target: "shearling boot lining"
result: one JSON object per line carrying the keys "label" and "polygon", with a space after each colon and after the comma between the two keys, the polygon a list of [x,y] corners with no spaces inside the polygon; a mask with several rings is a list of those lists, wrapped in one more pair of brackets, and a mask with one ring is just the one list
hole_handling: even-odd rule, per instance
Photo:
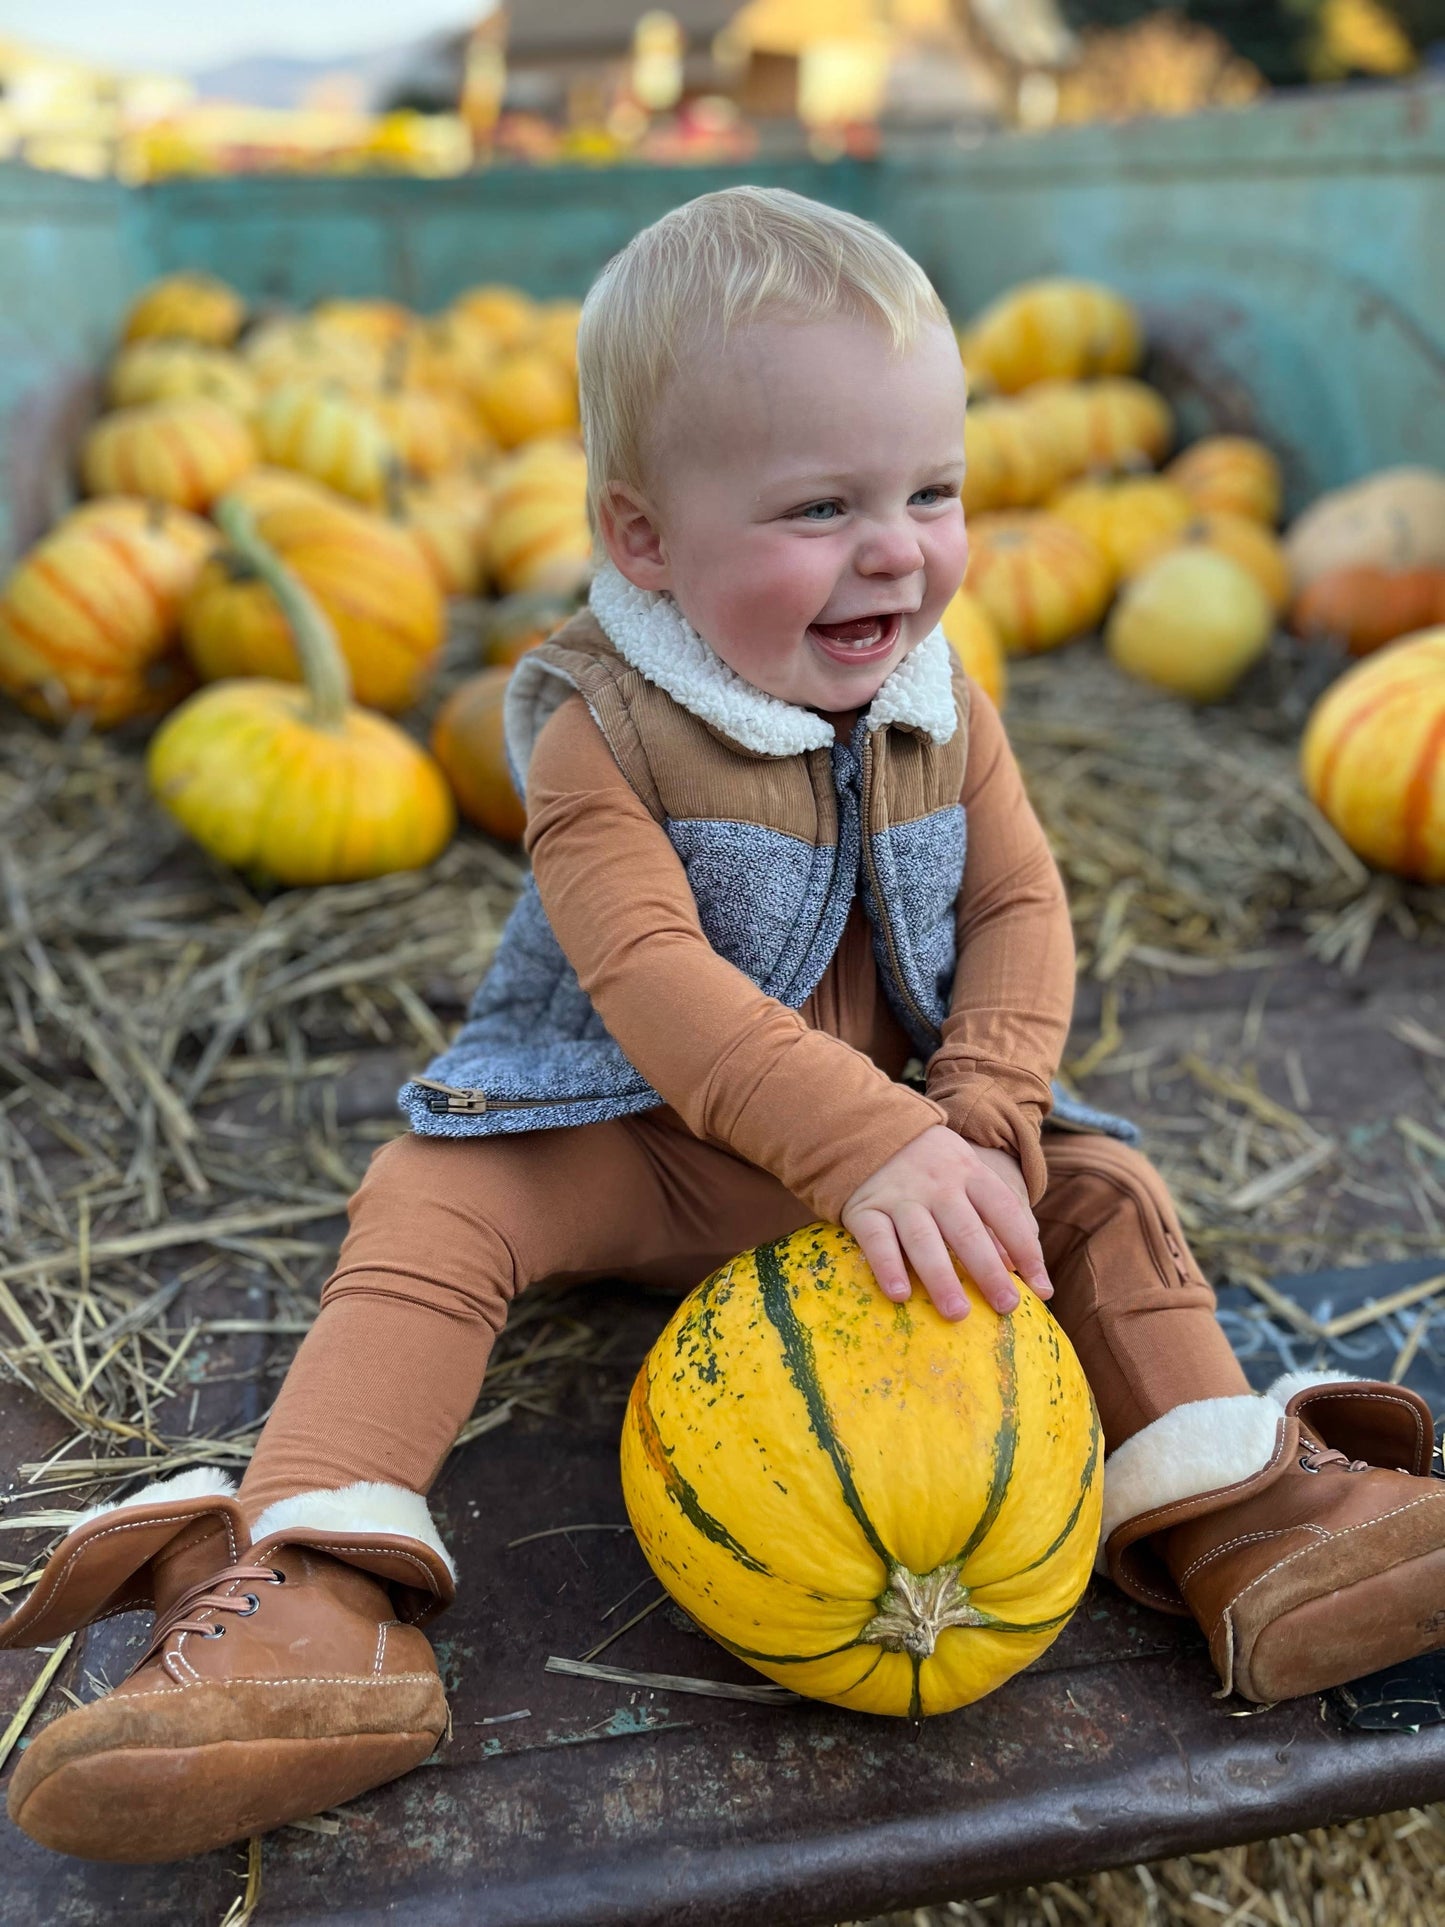
{"label": "shearling boot lining", "polygon": [[138,1492],[118,1501],[106,1501],[78,1513],[71,1529],[102,1515],[139,1507],[210,1497],[234,1498],[236,1490],[235,1482],[224,1472],[215,1468],[198,1467],[167,1479],[150,1482]]}
{"label": "shearling boot lining", "polygon": [[1273,1453],[1279,1419],[1292,1396],[1313,1386],[1348,1381],[1346,1375],[1332,1370],[1303,1370],[1280,1375],[1262,1395],[1249,1394],[1190,1402],[1171,1409],[1123,1443],[1105,1460],[1105,1487],[1099,1570],[1103,1571],[1102,1548],[1116,1527],[1146,1512],[1237,1483],[1264,1469]]}
{"label": "shearling boot lining", "polygon": [[457,1571],[432,1519],[423,1495],[390,1483],[361,1481],[339,1488],[310,1490],[270,1504],[250,1527],[253,1546],[276,1533],[295,1528],[368,1536],[379,1535],[407,1537],[424,1544],[438,1556],[455,1582]]}

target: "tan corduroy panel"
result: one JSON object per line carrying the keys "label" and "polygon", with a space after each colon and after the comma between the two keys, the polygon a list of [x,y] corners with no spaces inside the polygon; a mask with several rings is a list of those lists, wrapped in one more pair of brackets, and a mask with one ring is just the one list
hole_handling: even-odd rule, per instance
{"label": "tan corduroy panel", "polygon": [[[573,617],[539,652],[578,688],[634,791],[658,821],[724,820],[759,824],[821,848],[837,842],[836,802],[829,750],[820,749],[794,756],[772,756],[744,748],[688,710],[626,662],[588,611]],[[872,833],[934,813],[959,799],[966,757],[968,697],[966,680],[955,662],[953,685],[962,725],[943,746],[904,724],[874,735]]]}

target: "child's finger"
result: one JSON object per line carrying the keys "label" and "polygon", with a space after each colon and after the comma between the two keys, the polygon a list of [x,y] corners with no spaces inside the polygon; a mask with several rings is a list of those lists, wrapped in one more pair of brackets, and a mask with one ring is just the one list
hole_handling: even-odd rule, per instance
{"label": "child's finger", "polygon": [[957,1322],[968,1315],[969,1304],[942,1232],[932,1213],[921,1205],[904,1208],[895,1222],[908,1259],[934,1305],[945,1318]]}
{"label": "child's finger", "polygon": [[905,1302],[911,1294],[911,1284],[893,1223],[886,1213],[875,1209],[865,1209],[843,1217],[844,1227],[857,1241],[883,1293],[894,1302]]}
{"label": "child's finger", "polygon": [[975,1211],[966,1197],[961,1197],[954,1205],[938,1214],[940,1227],[949,1247],[974,1280],[987,1302],[999,1313],[1011,1312],[1019,1302],[1018,1288],[1011,1274],[1007,1254],[1000,1255],[996,1236]]}
{"label": "child's finger", "polygon": [[1048,1275],[1033,1214],[1018,1198],[1006,1182],[995,1173],[985,1170],[979,1173],[977,1186],[970,1184],[970,1199],[1000,1250],[1004,1264],[1020,1275],[1040,1298],[1053,1296],[1053,1287]]}

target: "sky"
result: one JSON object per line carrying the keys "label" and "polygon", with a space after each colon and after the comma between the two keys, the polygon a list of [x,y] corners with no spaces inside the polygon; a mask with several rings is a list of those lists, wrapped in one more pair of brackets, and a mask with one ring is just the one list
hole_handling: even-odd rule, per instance
{"label": "sky", "polygon": [[257,52],[327,58],[391,46],[439,29],[465,25],[489,10],[485,0],[246,0],[217,4],[217,0],[0,0],[0,34],[28,40],[49,48],[117,67],[191,71]]}

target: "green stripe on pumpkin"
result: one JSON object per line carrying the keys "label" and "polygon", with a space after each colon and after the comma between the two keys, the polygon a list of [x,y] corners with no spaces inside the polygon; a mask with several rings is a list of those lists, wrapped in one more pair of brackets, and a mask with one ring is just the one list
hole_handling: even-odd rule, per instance
{"label": "green stripe on pumpkin", "polygon": [[864,1509],[845,1448],[836,1433],[818,1377],[811,1336],[796,1314],[778,1255],[778,1243],[760,1246],[755,1254],[764,1311],[780,1338],[785,1366],[806,1407],[812,1432],[833,1464],[846,1505],[861,1528],[871,1548],[890,1570],[900,1562],[885,1546]]}
{"label": "green stripe on pumpkin", "polygon": [[1020,1577],[1035,1570],[1047,1562],[1067,1541],[1076,1527],[1083,1507],[1090,1493],[1093,1476],[1097,1464],[1101,1442],[1101,1433],[1096,1409],[1092,1415],[1090,1453],[1081,1474],[1079,1495],[1066,1523],[1052,1544],[1033,1561],[1013,1576]]}
{"label": "green stripe on pumpkin", "polygon": [[746,1568],[769,1578],[777,1576],[735,1538],[731,1531],[704,1508],[695,1489],[673,1463],[673,1449],[663,1442],[650,1402],[650,1375],[645,1365],[634,1389],[633,1402],[640,1441],[646,1456],[662,1480],[666,1491],[691,1525],[709,1541],[726,1549]]}
{"label": "green stripe on pumpkin", "polygon": [[1015,1453],[1018,1407],[1014,1328],[1011,1315],[1001,1315],[998,1320],[995,1358],[999,1369],[1000,1421],[994,1440],[992,1474],[989,1494],[982,1513],[961,1550],[944,1564],[961,1565],[982,1541],[992,1527],[1002,1506],[1011,1478]]}

